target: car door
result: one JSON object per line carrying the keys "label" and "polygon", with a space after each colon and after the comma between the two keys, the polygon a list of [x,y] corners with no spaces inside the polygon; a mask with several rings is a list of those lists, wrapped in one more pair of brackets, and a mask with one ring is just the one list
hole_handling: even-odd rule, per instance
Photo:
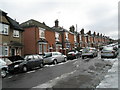
{"label": "car door", "polygon": [[29,68],[33,68],[35,65],[35,64],[34,60],[33,55],[31,55],[27,57],[27,65]]}
{"label": "car door", "polygon": [[39,56],[37,55],[32,56],[34,57],[35,65],[34,63],[35,67],[39,66],[41,62]]}
{"label": "car door", "polygon": [[60,62],[64,61],[64,57],[63,57],[62,53],[58,52],[58,55]]}
{"label": "car door", "polygon": [[58,62],[62,61],[60,59],[60,55],[59,57],[58,52],[54,52],[53,55],[54,58],[57,59],[57,63]]}
{"label": "car door", "polygon": [[60,52],[61,58],[61,60],[64,61],[64,57],[65,58],[63,54],[61,53]]}

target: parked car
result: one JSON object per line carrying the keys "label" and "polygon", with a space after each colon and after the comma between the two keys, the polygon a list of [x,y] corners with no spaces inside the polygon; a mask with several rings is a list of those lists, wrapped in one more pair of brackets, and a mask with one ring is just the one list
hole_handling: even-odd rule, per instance
{"label": "parked car", "polygon": [[43,58],[41,56],[37,55],[29,55],[25,56],[25,58],[20,57],[22,56],[12,56],[7,58],[11,61],[12,61],[12,64],[8,65],[8,70],[10,73],[21,72],[22,71],[23,72],[27,72],[29,70],[39,66],[39,67],[43,67]]}
{"label": "parked car", "polygon": [[2,78],[6,77],[7,75],[8,67],[5,61],[1,58],[0,59],[0,74]]}
{"label": "parked car", "polygon": [[81,57],[81,52],[79,52],[76,50],[70,50],[67,54],[67,59],[76,59],[80,57]]}
{"label": "parked car", "polygon": [[86,47],[85,49],[84,47],[81,57],[82,55],[82,59],[84,59],[86,57],[97,57],[98,53],[97,49],[95,48],[90,47]]}
{"label": "parked car", "polygon": [[63,53],[57,52],[47,52],[49,53],[44,53],[44,64],[49,64],[54,63],[52,64],[57,64],[58,62],[67,61],[67,56],[62,54]]}
{"label": "parked car", "polygon": [[113,58],[117,57],[118,53],[118,51],[116,47],[104,47],[102,51],[101,52],[101,58]]}

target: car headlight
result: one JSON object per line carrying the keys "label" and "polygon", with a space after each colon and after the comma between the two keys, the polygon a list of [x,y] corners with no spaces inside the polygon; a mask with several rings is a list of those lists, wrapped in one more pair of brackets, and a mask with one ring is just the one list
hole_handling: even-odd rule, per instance
{"label": "car headlight", "polygon": [[15,65],[14,68],[20,67],[19,66],[19,65]]}

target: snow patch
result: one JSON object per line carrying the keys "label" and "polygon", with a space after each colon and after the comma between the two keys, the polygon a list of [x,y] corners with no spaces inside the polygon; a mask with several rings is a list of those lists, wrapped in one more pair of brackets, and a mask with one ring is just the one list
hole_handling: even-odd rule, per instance
{"label": "snow patch", "polygon": [[52,88],[56,83],[62,79],[63,79],[76,72],[76,70],[72,71],[74,72],[66,73],[64,74],[59,77],[56,77],[56,78],[45,83],[39,85],[35,87],[32,88]]}
{"label": "snow patch", "polygon": [[32,73],[36,71],[34,69],[33,71],[25,72],[28,73]]}
{"label": "snow patch", "polygon": [[7,78],[9,79],[13,77],[14,76],[10,76],[10,77]]}
{"label": "snow patch", "polygon": [[109,71],[108,69],[108,74],[106,75],[104,80],[100,81],[102,82],[95,88],[118,88],[118,59],[104,59],[106,60],[110,60],[108,61],[113,62],[113,66],[112,67]]}

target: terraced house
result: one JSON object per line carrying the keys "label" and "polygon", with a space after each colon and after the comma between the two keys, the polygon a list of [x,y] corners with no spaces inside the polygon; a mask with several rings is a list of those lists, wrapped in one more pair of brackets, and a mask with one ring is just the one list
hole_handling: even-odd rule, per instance
{"label": "terraced house", "polygon": [[98,33],[97,36],[95,31],[92,35],[90,30],[86,33],[85,33],[83,28],[80,32],[79,34],[76,30],[75,32],[75,27],[72,25],[69,30],[64,29],[63,27],[59,26],[59,21],[57,20],[55,20],[55,25],[52,27],[47,26],[44,22],[42,23],[38,21],[31,19],[21,24],[21,27],[25,30],[24,33],[24,54],[43,54],[45,52],[57,51],[62,53],[65,54],[70,50],[83,48],[86,47],[95,47],[97,48],[102,45],[110,43],[109,42],[109,38],[106,38]]}
{"label": "terraced house", "polygon": [[55,29],[54,30],[59,32],[61,36],[61,41],[62,39],[61,43],[62,41],[62,47],[60,51],[64,54],[65,54],[70,50],[75,49],[76,45],[75,43],[77,42],[76,32],[75,34],[74,29],[76,29],[72,26],[71,25],[70,30],[68,30],[60,26],[59,25],[59,21],[57,20],[55,20],[55,26],[51,28]]}
{"label": "terraced house", "polygon": [[23,49],[24,51],[23,42],[23,35],[22,35],[24,30],[20,27],[19,23],[8,16],[7,17],[7,13],[4,13],[6,12],[0,10],[0,18],[1,16],[0,23],[0,57],[4,57],[18,55],[23,55]]}
{"label": "terraced house", "polygon": [[[39,22],[35,20],[31,19],[21,24],[21,27],[25,30],[23,36],[24,34],[24,55],[29,54],[42,54],[44,52],[48,52],[50,50],[51,52],[52,48],[52,47],[55,41],[55,37],[54,39],[55,36],[52,30],[47,26],[46,26],[44,22],[42,23]],[[49,33],[50,35],[49,39],[47,35]],[[49,40],[49,45],[48,43]]]}
{"label": "terraced house", "polygon": [[66,54],[66,51],[69,50],[73,49],[75,47],[74,42],[75,42],[74,40],[74,36],[75,34],[59,26],[59,21],[57,20],[55,20],[55,25],[52,27],[47,26],[45,23],[42,23],[38,21],[32,19],[30,20],[29,20],[21,24],[21,27],[25,30],[24,33],[24,52],[25,56],[27,54],[43,54],[45,52],[57,51],[62,53]]}

